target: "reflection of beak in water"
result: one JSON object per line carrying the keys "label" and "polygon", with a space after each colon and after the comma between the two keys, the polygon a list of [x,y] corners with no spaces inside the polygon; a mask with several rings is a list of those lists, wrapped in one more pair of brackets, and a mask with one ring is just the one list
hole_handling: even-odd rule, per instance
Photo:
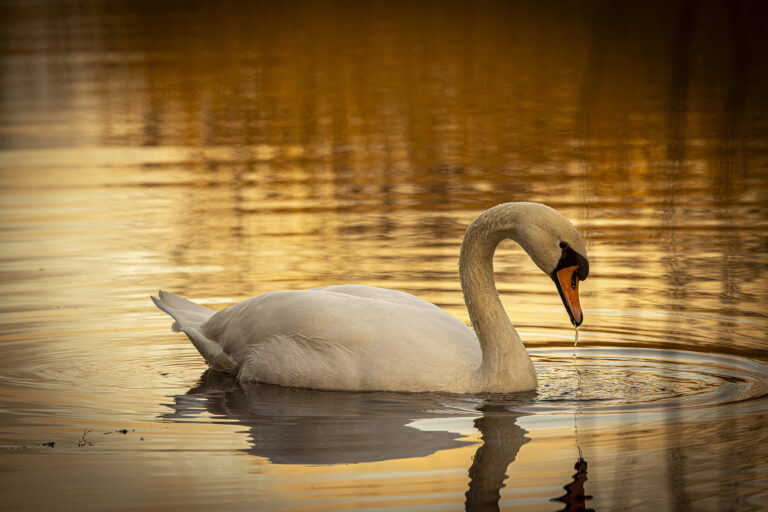
{"label": "reflection of beak in water", "polygon": [[437,451],[465,446],[472,443],[461,439],[462,434],[445,431],[423,430],[410,426],[414,419],[431,418],[446,418],[445,411],[455,412],[457,417],[465,413],[457,409],[448,409],[440,403],[451,400],[444,395],[418,394],[337,392],[284,387],[238,381],[231,376],[209,370],[203,374],[199,385],[174,398],[173,413],[163,415],[165,419],[180,421],[197,419],[204,411],[214,416],[213,422],[223,419],[234,420],[248,428],[250,448],[246,452],[265,458],[276,464],[345,464],[427,456]]}
{"label": "reflection of beak in water", "polygon": [[592,496],[586,495],[584,485],[587,479],[587,461],[580,457],[574,467],[577,471],[573,476],[573,481],[563,487],[566,491],[565,495],[554,499],[551,501],[559,501],[567,504],[560,512],[594,512],[594,509],[586,508],[586,500],[592,499]]}
{"label": "reflection of beak in water", "polygon": [[481,433],[483,443],[478,449],[473,459],[473,463],[469,471],[470,482],[469,489],[466,494],[466,510],[499,511],[500,491],[503,487],[507,469],[514,460],[521,446],[531,440],[524,436],[527,432],[516,424],[516,420],[521,415],[509,411],[499,404],[486,403],[479,410],[485,414],[475,420],[475,426]]}

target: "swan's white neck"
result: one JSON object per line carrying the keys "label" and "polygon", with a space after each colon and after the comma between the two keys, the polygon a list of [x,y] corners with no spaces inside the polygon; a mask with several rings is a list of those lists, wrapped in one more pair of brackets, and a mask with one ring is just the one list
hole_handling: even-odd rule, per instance
{"label": "swan's white neck", "polygon": [[507,203],[490,209],[479,216],[469,227],[462,243],[459,264],[461,284],[468,312],[482,351],[482,363],[477,375],[480,389],[487,392],[502,392],[514,389],[533,389],[536,384],[536,376],[530,357],[505,311],[496,291],[493,268],[493,257],[496,247],[502,240],[509,238],[521,244],[520,231],[516,229],[516,220],[520,213],[519,204]]}

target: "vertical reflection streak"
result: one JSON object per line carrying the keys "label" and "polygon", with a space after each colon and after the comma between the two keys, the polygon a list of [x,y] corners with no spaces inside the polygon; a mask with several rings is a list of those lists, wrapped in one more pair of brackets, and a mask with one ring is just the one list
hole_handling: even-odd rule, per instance
{"label": "vertical reflection streak", "polygon": [[[666,262],[665,268],[668,278],[670,311],[683,312],[688,299],[688,287],[692,280],[687,266],[680,264],[682,257],[676,230],[679,200],[681,199],[686,145],[686,132],[690,70],[690,59],[692,32],[696,6],[693,0],[682,0],[678,6],[677,21],[671,48],[671,68],[669,88],[668,148],[666,186],[662,213],[663,242],[665,246]],[[682,448],[679,430],[674,427],[678,420],[678,407],[671,407],[666,410],[667,428],[665,457],[668,477],[668,492],[678,509],[686,509],[690,500],[688,496],[686,477],[686,455]],[[669,314],[667,328],[670,334],[679,332],[681,318]],[[670,382],[674,382],[673,375],[669,375]]]}

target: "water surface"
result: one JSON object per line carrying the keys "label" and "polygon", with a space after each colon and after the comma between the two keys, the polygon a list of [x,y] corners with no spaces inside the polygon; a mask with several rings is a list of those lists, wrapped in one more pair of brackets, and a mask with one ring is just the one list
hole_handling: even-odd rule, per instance
{"label": "water surface", "polygon": [[[0,472],[3,507],[12,510],[408,509],[645,510],[758,510],[768,501],[768,285],[768,76],[765,14],[760,3],[460,3],[340,2],[244,3],[4,2],[0,2]],[[432,301],[467,323],[456,267],[461,236],[472,218],[495,203],[543,201],[570,217],[588,244],[591,275],[581,286],[585,317],[574,366],[573,330],[553,285],[511,241],[496,252],[495,265],[501,299],[533,357],[541,385],[535,392],[509,395],[337,393],[242,383],[211,372],[184,336],[170,332],[170,320],[148,298],[160,287],[218,309],[264,291],[356,282],[401,289]]]}

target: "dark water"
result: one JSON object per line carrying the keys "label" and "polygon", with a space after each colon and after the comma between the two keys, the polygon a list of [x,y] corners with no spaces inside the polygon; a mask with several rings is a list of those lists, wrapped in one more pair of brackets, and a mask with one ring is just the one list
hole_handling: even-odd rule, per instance
{"label": "dark water", "polygon": [[[0,351],[0,488],[7,510],[409,509],[636,510],[760,510],[768,500],[768,87],[768,17],[762,2],[120,2],[2,1],[0,5]],[[242,383],[209,372],[187,339],[168,330],[170,322],[147,298],[161,287],[218,309],[263,291],[355,282],[407,290],[467,321],[457,275],[458,249],[465,227],[479,212],[499,202],[543,201],[569,216],[586,240],[592,272],[581,288],[585,317],[574,367],[572,329],[552,284],[511,241],[501,246],[494,259],[501,298],[534,359],[540,384],[536,392],[505,396],[324,392]]]}

